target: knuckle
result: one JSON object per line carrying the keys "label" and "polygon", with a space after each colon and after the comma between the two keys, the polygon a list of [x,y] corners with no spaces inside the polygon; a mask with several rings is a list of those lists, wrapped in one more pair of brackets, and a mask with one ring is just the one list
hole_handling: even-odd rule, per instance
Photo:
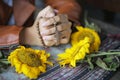
{"label": "knuckle", "polygon": [[53,46],[54,44],[54,43],[50,41],[46,41],[45,44],[47,46]]}

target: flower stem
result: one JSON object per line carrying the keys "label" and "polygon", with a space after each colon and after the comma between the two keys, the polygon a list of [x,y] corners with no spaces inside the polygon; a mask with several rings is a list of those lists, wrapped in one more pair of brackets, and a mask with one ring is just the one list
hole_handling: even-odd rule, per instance
{"label": "flower stem", "polygon": [[107,55],[116,55],[120,56],[120,52],[99,52],[96,54],[91,54],[86,56],[89,57],[95,57]]}

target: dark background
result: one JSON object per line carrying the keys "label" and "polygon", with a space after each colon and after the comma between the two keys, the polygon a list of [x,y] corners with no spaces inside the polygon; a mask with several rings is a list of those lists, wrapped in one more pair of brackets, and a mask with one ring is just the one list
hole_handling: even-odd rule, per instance
{"label": "dark background", "polygon": [[82,15],[81,18],[83,23],[84,21],[83,22],[84,17],[84,13],[87,11],[88,14],[86,15],[89,17],[100,20],[113,25],[120,28],[120,0],[95,0],[97,1],[93,0],[77,0],[78,2],[82,7]]}

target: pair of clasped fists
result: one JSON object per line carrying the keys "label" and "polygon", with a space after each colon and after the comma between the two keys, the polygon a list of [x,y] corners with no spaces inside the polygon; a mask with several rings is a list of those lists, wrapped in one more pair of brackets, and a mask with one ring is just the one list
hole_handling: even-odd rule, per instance
{"label": "pair of clasped fists", "polygon": [[38,31],[39,29],[39,33],[38,33],[39,35],[42,39],[44,46],[51,46],[55,45],[64,44],[68,43],[70,38],[71,32],[71,26],[72,24],[68,19],[67,15],[63,14],[57,14],[56,16],[55,11],[52,7],[48,6],[46,8],[39,12],[39,13],[33,25],[35,28],[36,26]]}

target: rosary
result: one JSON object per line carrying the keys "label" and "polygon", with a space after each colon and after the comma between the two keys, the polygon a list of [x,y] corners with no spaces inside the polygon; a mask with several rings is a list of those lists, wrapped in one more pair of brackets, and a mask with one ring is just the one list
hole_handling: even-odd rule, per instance
{"label": "rosary", "polygon": [[[52,18],[54,21],[53,25],[55,29],[55,36],[56,40],[55,45],[59,45],[60,41],[60,39],[59,34],[60,34],[57,28],[57,23],[55,19],[53,18]],[[46,48],[48,46],[46,46],[44,41],[42,37],[40,32],[39,23],[37,25],[37,30],[39,37],[40,41],[41,41],[43,46]]]}

